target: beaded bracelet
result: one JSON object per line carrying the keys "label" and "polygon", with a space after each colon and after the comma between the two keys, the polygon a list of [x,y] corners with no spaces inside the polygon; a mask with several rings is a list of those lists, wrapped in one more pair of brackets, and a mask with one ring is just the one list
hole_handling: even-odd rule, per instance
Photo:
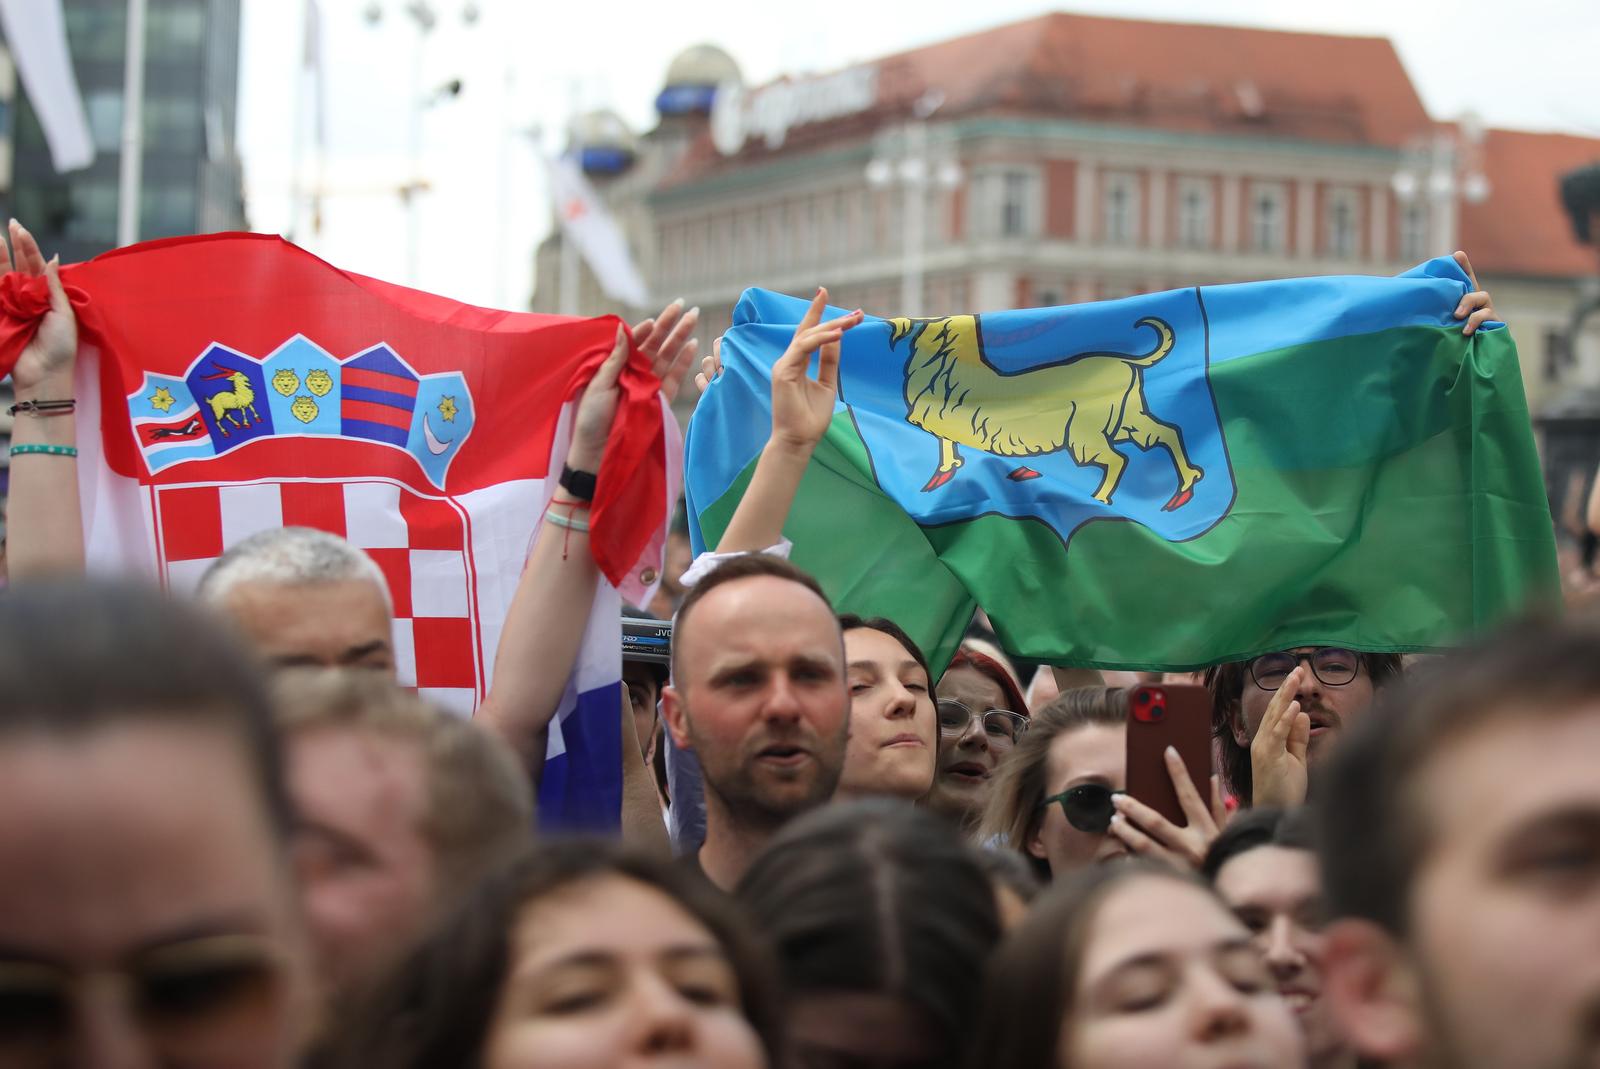
{"label": "beaded bracelet", "polygon": [[10,446],[9,455],[14,457],[19,455],[36,454],[71,457],[75,457],[79,454],[77,448],[72,446],[35,444],[19,444]]}

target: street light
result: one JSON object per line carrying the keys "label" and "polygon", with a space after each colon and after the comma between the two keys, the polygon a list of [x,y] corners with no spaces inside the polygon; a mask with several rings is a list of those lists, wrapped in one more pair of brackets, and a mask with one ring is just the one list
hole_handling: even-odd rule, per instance
{"label": "street light", "polygon": [[915,317],[923,311],[924,256],[927,194],[930,189],[950,190],[961,184],[962,172],[958,162],[945,154],[934,160],[930,152],[928,120],[943,102],[943,94],[937,90],[930,90],[913,103],[913,120],[905,125],[897,137],[881,146],[865,168],[865,178],[870,188],[883,189],[898,186],[903,190],[902,221],[903,257],[900,314]]}

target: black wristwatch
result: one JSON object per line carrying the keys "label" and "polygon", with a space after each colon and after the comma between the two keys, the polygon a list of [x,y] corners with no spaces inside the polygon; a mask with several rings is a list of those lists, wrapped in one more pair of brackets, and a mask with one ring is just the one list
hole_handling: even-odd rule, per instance
{"label": "black wristwatch", "polygon": [[595,474],[576,470],[564,464],[559,480],[559,485],[575,498],[586,501],[592,501],[596,493],[597,479]]}

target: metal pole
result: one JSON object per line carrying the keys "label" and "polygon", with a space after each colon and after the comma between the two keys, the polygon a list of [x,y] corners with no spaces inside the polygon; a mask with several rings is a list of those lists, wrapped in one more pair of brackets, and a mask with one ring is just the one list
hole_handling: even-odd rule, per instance
{"label": "metal pole", "polygon": [[117,229],[117,243],[119,247],[133,244],[139,240],[142,176],[142,155],[143,149],[142,120],[144,88],[146,0],[127,0],[127,38],[126,42]]}

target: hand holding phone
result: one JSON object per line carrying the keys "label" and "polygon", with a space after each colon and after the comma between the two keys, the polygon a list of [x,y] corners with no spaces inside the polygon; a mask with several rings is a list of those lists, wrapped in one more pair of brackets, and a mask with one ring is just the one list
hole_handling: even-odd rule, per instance
{"label": "hand holding phone", "polygon": [[[1151,685],[1130,689],[1127,725],[1127,793],[1116,798],[1117,813],[1110,830],[1134,853],[1162,858],[1197,868],[1226,818],[1212,770],[1209,692],[1194,685]],[[1209,807],[1201,791],[1210,791]]]}

